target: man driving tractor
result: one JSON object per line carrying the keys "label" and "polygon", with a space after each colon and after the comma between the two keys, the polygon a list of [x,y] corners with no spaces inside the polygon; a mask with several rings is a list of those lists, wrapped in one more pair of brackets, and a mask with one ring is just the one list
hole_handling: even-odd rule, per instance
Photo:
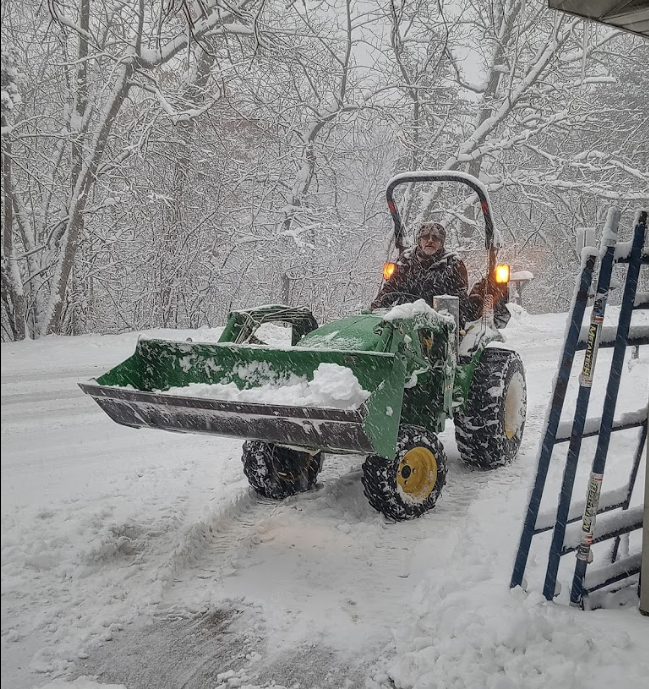
{"label": "man driving tractor", "polygon": [[468,278],[466,266],[457,253],[445,249],[446,231],[444,226],[436,222],[425,222],[419,226],[416,247],[405,250],[396,263],[394,273],[384,281],[378,294],[371,305],[372,309],[389,307],[395,304],[423,299],[431,305],[434,296],[445,295],[459,297],[461,327],[468,321],[478,319],[482,306],[482,297],[477,293],[468,294]]}

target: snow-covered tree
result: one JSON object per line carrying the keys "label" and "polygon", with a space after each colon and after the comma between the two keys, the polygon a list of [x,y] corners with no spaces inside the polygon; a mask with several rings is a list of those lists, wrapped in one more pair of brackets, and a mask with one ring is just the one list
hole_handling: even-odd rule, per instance
{"label": "snow-covered tree", "polygon": [[[221,322],[230,308],[277,300],[312,305],[320,318],[363,307],[375,294],[389,234],[383,194],[389,176],[407,169],[467,170],[488,185],[505,242],[503,254],[518,269],[533,270],[537,287],[526,304],[537,311],[566,307],[575,268],[574,236],[577,226],[597,226],[612,202],[629,211],[649,196],[646,117],[642,95],[649,85],[645,69],[649,47],[636,38],[547,10],[542,0],[463,0],[451,3],[330,0],[315,3],[239,2],[116,3],[110,0],[51,3],[52,12],[34,0],[3,2],[2,45],[12,47],[11,65],[3,52],[3,219],[2,308],[3,338],[161,326],[189,326]],[[399,202],[409,230],[427,216],[444,221],[477,277],[485,268],[481,226],[470,197],[433,188],[423,193],[408,191]],[[9,76],[14,67],[21,75],[18,100]]]}
{"label": "snow-covered tree", "polygon": [[23,339],[25,335],[25,300],[12,229],[13,225],[12,182],[12,150],[9,138],[13,111],[21,101],[18,84],[18,71],[15,65],[15,58],[10,51],[8,43],[3,41],[0,56],[0,95],[2,140],[2,182],[3,186],[2,199],[2,285],[1,289],[2,301],[9,336],[13,339]]}
{"label": "snow-covered tree", "polygon": [[[184,107],[182,93],[168,95],[159,81],[165,65],[180,67],[195,54],[194,46],[225,34],[250,35],[246,0],[234,5],[200,4],[201,13],[193,20],[191,33],[178,17],[166,14],[164,4],[140,2],[130,6],[105,0],[95,3],[81,0],[76,4],[50,3],[58,30],[50,29],[51,18],[39,2],[8,6],[11,21],[3,22],[3,32],[19,34],[30,32],[34,40],[24,45],[24,65],[31,65],[29,106],[34,108],[35,118],[25,120],[25,127],[14,127],[9,138],[15,154],[26,160],[25,179],[9,189],[14,209],[14,231],[18,229],[26,264],[20,270],[30,295],[31,334],[68,331],[76,306],[69,303],[70,287],[78,273],[77,255],[87,236],[87,218],[100,210],[106,201],[113,203],[109,179],[119,175],[119,166],[138,149],[138,141],[129,139],[129,128],[115,131],[121,110],[128,102],[137,114],[148,93],[156,99],[159,109],[175,122],[191,120],[211,104],[208,100],[200,108]],[[47,77],[46,92],[38,88],[43,77]]]}

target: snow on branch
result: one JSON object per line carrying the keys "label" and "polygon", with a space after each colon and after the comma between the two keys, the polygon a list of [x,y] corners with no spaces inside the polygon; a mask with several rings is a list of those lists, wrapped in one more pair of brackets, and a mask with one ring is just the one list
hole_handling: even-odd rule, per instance
{"label": "snow on branch", "polygon": [[[532,144],[526,142],[525,146],[529,149],[542,156],[552,163],[557,166],[564,166],[589,172],[602,172],[617,169],[622,171],[636,178],[645,184],[649,184],[649,173],[630,166],[620,161],[610,157],[610,155],[596,150],[586,151],[579,154],[570,159],[565,158],[561,156],[551,154]],[[591,162],[581,162],[586,158],[591,158],[602,161],[599,165]]]}
{"label": "snow on branch", "polygon": [[559,47],[568,39],[571,29],[577,22],[577,20],[569,24],[565,31],[560,35],[555,35],[549,40],[547,45],[535,63],[530,65],[525,76],[516,87],[511,90],[508,96],[496,110],[494,114],[484,120],[460,148],[458,157],[468,154],[499,124],[505,119],[517,104],[520,99],[539,78],[554,58]]}

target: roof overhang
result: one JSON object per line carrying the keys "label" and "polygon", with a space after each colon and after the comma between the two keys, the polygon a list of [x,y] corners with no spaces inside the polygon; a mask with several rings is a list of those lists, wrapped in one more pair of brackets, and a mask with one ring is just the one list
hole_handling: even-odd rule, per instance
{"label": "roof overhang", "polygon": [[549,0],[549,7],[581,17],[595,21],[649,38],[649,0]]}

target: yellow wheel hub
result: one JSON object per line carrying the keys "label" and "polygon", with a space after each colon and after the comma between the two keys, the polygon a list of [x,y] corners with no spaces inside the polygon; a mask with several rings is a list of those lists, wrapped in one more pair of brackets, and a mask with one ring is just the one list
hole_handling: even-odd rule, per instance
{"label": "yellow wheel hub", "polygon": [[404,493],[414,500],[421,501],[429,497],[436,484],[438,470],[435,455],[428,449],[424,447],[417,447],[408,451],[399,464],[397,471],[397,484]]}

